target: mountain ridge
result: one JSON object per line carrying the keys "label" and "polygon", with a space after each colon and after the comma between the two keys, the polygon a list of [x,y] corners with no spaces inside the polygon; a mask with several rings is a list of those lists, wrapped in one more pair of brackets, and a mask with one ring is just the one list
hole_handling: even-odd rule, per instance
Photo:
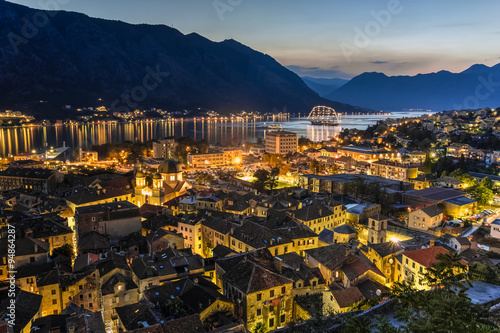
{"label": "mountain ridge", "polygon": [[345,103],[356,101],[357,105],[378,110],[391,111],[406,109],[429,109],[436,111],[455,109],[472,109],[486,107],[498,107],[500,103],[500,63],[491,67],[481,64],[475,64],[461,72],[455,73],[444,70],[431,73],[419,74],[412,76],[407,75],[391,76],[378,72],[365,72],[353,78],[346,84],[325,97]]}
{"label": "mountain ridge", "polygon": [[[176,29],[164,25],[132,24],[120,21],[95,18],[79,13],[64,11],[52,11],[48,22],[24,43],[20,43],[16,52],[7,36],[22,36],[24,18],[33,23],[33,15],[46,12],[0,0],[0,100],[3,107],[36,108],[42,100],[52,108],[66,104],[76,106],[119,105],[120,110],[132,110],[136,107],[153,107],[171,109],[187,109],[208,108],[223,112],[246,110],[255,110],[263,112],[286,109],[291,112],[307,112],[315,105],[328,105],[342,112],[369,112],[370,110],[332,101],[322,98],[308,87],[297,75],[281,65],[271,56],[259,52],[237,41],[231,39],[215,42],[195,33],[185,35]],[[169,73],[155,82],[151,72]]]}

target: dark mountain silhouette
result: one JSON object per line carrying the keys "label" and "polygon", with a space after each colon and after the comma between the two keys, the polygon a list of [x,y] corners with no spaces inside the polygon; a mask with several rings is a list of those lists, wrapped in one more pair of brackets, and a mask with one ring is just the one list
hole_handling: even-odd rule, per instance
{"label": "dark mountain silhouette", "polygon": [[460,73],[453,73],[446,71],[441,71],[436,73],[422,74],[414,76],[395,76],[389,77],[381,73],[364,73],[354,78],[343,86],[326,97],[330,99],[346,103],[354,103],[361,106],[381,110],[393,111],[418,108],[436,111],[455,109],[463,109],[489,107],[495,108],[500,106],[500,64],[491,67],[480,65],[474,65]]}
{"label": "dark mountain silhouette", "polygon": [[[79,13],[60,11],[48,12],[37,10],[0,0],[0,103],[0,107],[31,108],[46,100],[46,105],[55,106],[70,105],[74,106],[97,105],[113,106],[117,110],[128,110],[137,107],[154,107],[170,109],[185,109],[207,108],[223,111],[257,110],[262,112],[281,111],[285,108],[290,112],[308,112],[313,106],[325,104],[343,112],[370,111],[348,105],[329,101],[320,97],[313,91],[295,74],[282,66],[271,57],[256,51],[234,40],[214,42],[194,33],[185,35],[175,29],[162,25],[134,25],[116,21],[92,18]],[[28,32],[31,24],[36,30]]]}
{"label": "dark mountain silhouette", "polygon": [[323,78],[316,78],[304,76],[305,77],[301,77],[308,87],[319,94],[322,97],[326,97],[347,83],[349,80],[337,78],[329,78],[331,79]]}

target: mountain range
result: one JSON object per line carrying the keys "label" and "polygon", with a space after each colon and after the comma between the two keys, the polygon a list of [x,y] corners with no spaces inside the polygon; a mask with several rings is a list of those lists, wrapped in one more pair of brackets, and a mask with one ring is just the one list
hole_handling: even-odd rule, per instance
{"label": "mountain range", "polygon": [[394,111],[405,109],[429,109],[435,111],[458,109],[474,109],[486,107],[496,108],[500,106],[500,64],[490,67],[483,65],[477,64],[459,73],[452,73],[448,71],[440,71],[436,73],[422,74],[414,76],[388,76],[382,73],[371,72],[362,74],[353,78],[346,84],[324,97],[344,103],[354,103],[360,106],[377,110]]}
{"label": "mountain range", "polygon": [[234,40],[214,42],[194,33],[185,35],[173,28],[163,25],[129,24],[124,22],[92,18],[80,13],[61,11],[42,11],[0,0],[0,104],[1,108],[31,109],[46,105],[46,109],[61,112],[60,106],[69,105],[74,107],[100,105],[111,106],[118,111],[133,110],[137,107],[153,107],[171,109],[189,109],[206,108],[224,112],[245,110],[266,112],[287,110],[291,112],[308,112],[314,105],[327,105],[343,112],[367,112],[368,110],[322,98],[308,87],[297,75],[281,65],[270,56],[254,50]]}
{"label": "mountain range", "polygon": [[306,84],[310,88],[314,91],[318,93],[322,97],[326,97],[328,96],[341,87],[350,81],[346,79],[336,78],[312,78],[314,77],[303,76],[302,79]]}

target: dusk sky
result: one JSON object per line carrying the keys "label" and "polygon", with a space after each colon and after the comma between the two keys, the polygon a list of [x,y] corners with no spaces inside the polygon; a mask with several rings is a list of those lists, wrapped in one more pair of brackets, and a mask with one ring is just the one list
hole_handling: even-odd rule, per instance
{"label": "dusk sky", "polygon": [[[315,77],[339,77],[348,78],[366,71],[384,72],[389,75],[412,75],[442,70],[461,71],[476,63],[482,63],[490,66],[500,62],[500,48],[498,41],[500,34],[500,25],[493,14],[500,12],[500,2],[492,0],[400,0],[379,1],[367,0],[346,1],[318,0],[314,1],[266,0],[113,0],[17,0],[13,2],[36,8],[46,8],[45,3],[59,3],[59,9],[84,13],[94,17],[119,20],[131,23],[166,24],[186,33],[196,32],[214,41],[233,38],[257,50],[271,55],[284,65],[293,67],[296,72]],[[388,11],[390,7],[394,13],[383,17],[383,24],[376,23],[373,12]],[[372,29],[368,39],[360,38],[356,46],[356,31],[365,31],[367,27]],[[346,56],[342,48],[349,50],[350,55]]]}

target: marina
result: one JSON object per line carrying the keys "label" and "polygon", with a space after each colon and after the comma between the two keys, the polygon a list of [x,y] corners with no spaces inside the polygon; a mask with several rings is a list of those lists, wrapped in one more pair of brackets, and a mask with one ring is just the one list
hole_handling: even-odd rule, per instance
{"label": "marina", "polygon": [[315,141],[322,141],[327,140],[339,134],[342,129],[349,128],[365,129],[378,121],[390,118],[415,117],[430,112],[393,112],[390,116],[386,113],[363,115],[342,115],[342,126],[312,125],[305,114],[299,118],[292,115],[286,115],[264,118],[242,117],[206,117],[187,120],[178,118],[127,122],[119,122],[115,121],[88,123],[59,123],[47,125],[38,125],[7,127],[0,127],[0,139],[3,143],[0,148],[0,158],[37,149],[45,149],[49,147],[60,147],[64,145],[74,148],[90,149],[94,145],[129,141],[136,142],[143,142],[166,137],[181,137],[188,136],[198,140],[206,139],[210,144],[228,144],[232,145],[247,141],[254,142],[259,138],[263,139],[271,124],[280,125],[282,130],[296,132],[299,137],[303,136]]}

